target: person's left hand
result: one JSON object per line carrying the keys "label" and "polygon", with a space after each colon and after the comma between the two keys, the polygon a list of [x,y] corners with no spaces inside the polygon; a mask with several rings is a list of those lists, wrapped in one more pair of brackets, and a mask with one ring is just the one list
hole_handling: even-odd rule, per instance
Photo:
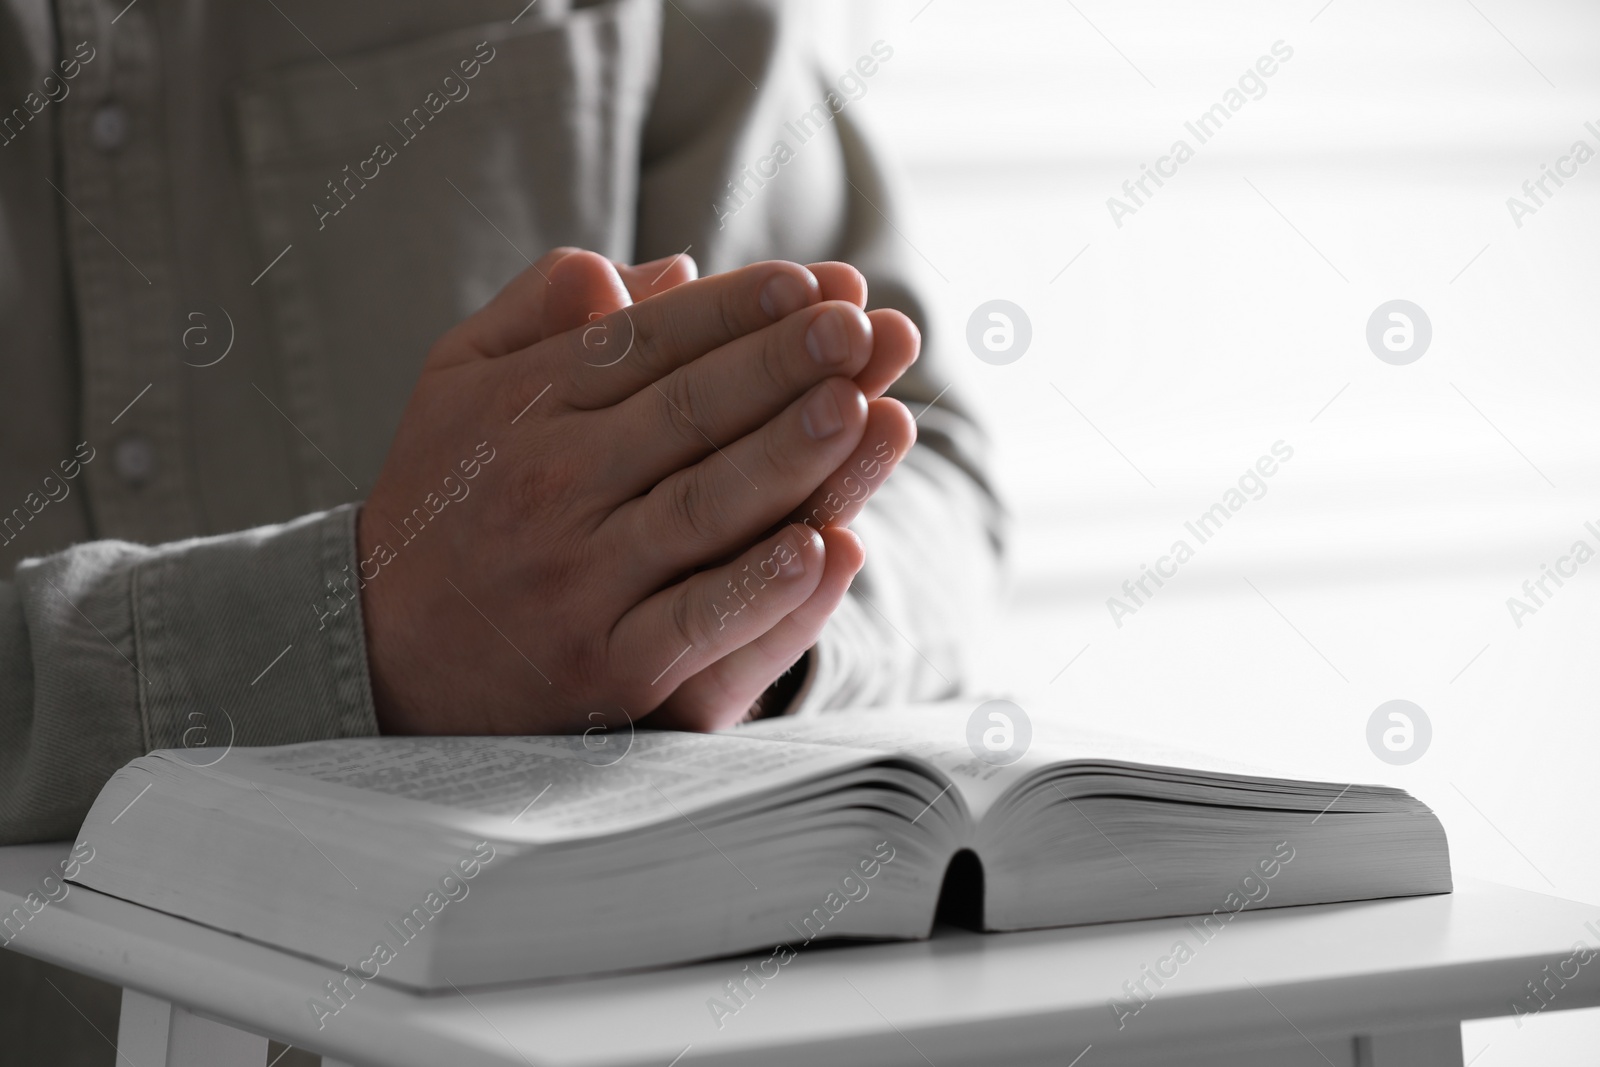
{"label": "person's left hand", "polygon": [[[903,404],[882,394],[918,357],[921,333],[905,315],[888,309],[867,312],[873,329],[874,349],[868,365],[854,380],[868,400],[868,419],[860,445],[789,518],[791,522],[805,522],[824,534],[826,549],[824,576],[810,598],[762,635],[685,680],[648,719],[651,726],[710,731],[740,722],[769,688],[813,646],[865,561],[865,547],[847,526],[916,441],[916,424]],[[684,254],[636,266],[610,262],[594,253],[561,247],[540,260],[545,281],[530,279],[528,289],[515,297],[526,302],[530,334],[521,345],[577,327],[698,277],[695,262]],[[821,300],[845,300],[865,308],[868,286],[860,273],[847,263],[829,262],[807,265],[821,286]],[[730,592],[729,611],[736,611],[742,602]]]}

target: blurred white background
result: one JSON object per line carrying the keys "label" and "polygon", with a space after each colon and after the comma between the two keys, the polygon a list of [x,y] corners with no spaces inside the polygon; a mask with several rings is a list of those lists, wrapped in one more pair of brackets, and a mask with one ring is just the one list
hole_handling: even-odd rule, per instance
{"label": "blurred white background", "polygon": [[[992,688],[1016,693],[1025,708],[1185,741],[1274,769],[1402,785],[1436,808],[1450,836],[1455,873],[1599,903],[1600,559],[1582,568],[1517,627],[1506,603],[1581,538],[1599,550],[1600,429],[1594,312],[1600,271],[1600,158],[1588,162],[1517,228],[1506,203],[1581,140],[1600,152],[1600,6],[1558,1],[1456,0],[1111,4],[1108,0],[888,1],[830,5],[828,36],[841,71],[880,38],[895,49],[855,108],[904,168],[914,224],[905,233],[928,266],[944,344],[958,355],[956,390],[985,415],[995,437],[994,469],[1013,512],[1013,592],[984,664]],[[1598,1062],[1600,1010],[1466,1024],[1463,1055],[1475,1067]],[[1295,455],[1138,613],[1115,624],[1105,602],[1178,540],[1278,440]],[[968,354],[963,335],[972,310],[996,297],[1024,308],[1034,336],[1022,359],[997,367]],[[1377,705],[1400,697],[1423,707],[1434,731],[1425,755],[1406,767],[1384,764],[1367,748],[1366,724]],[[1417,303],[1432,321],[1431,347],[1409,366],[1380,362],[1365,342],[1368,316],[1396,297]],[[1205,145],[1184,130],[1281,39],[1294,54]],[[1182,136],[1196,154],[1118,229],[1105,203]]]}

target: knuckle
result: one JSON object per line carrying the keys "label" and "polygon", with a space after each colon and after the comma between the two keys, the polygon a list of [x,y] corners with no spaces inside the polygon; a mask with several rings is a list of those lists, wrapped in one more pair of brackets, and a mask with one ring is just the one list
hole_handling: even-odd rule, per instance
{"label": "knuckle", "polygon": [[660,366],[661,352],[667,343],[661,315],[656,313],[635,315],[632,322],[634,345],[641,358],[650,366]]}
{"label": "knuckle", "polygon": [[551,404],[551,397],[545,395],[551,383],[538,381],[534,376],[520,373],[511,376],[498,391],[498,404],[506,424],[516,422],[520,430],[531,421],[544,418]]}
{"label": "knuckle", "polygon": [[674,599],[671,614],[671,622],[678,647],[686,646],[699,647],[703,645],[706,637],[706,622],[703,612],[699,609],[697,600],[686,590]]}
{"label": "knuckle", "polygon": [[584,467],[572,457],[550,454],[542,450],[533,450],[531,454],[520,457],[507,470],[507,513],[504,520],[509,534],[521,543],[526,540],[529,520],[549,523],[561,516],[573,517],[581,512],[572,503],[580,498],[578,490],[588,473]]}
{"label": "knuckle", "polygon": [[656,386],[661,397],[661,416],[665,429],[672,435],[672,439],[691,445],[703,445],[705,439],[699,427],[702,404],[700,391],[693,376],[685,368],[670,375]]}
{"label": "knuckle", "polygon": [[668,522],[677,537],[697,549],[709,547],[714,541],[714,524],[708,511],[709,496],[704,490],[701,476],[696,468],[690,468],[674,476],[665,486]]}
{"label": "knuckle", "polygon": [[646,365],[659,373],[677,364],[674,354],[689,344],[688,328],[683,316],[686,312],[679,310],[674,302],[656,306],[641,305],[638,314],[631,317],[635,348]]}
{"label": "knuckle", "polygon": [[698,423],[699,407],[699,390],[694,381],[694,375],[681,371],[671,375],[666,379],[664,389],[675,419],[681,423],[691,426]]}

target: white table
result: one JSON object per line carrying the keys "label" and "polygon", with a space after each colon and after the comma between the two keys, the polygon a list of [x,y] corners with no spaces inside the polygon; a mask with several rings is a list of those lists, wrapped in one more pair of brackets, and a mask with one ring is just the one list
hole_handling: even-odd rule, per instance
{"label": "white table", "polygon": [[[306,1001],[337,973],[316,963],[81,888],[35,915],[10,948],[124,986],[119,1063],[139,1067],[263,1067],[268,1036],[340,1061],[373,1067],[462,1067],[867,1064],[918,1067],[1159,1063],[1358,1067],[1461,1065],[1460,1020],[1504,1015],[1581,941],[1600,946],[1600,907],[1472,881],[1452,895],[1243,913],[1206,945],[1179,919],[1008,935],[942,930],[931,942],[806,948],[718,1030],[706,1003],[755,956],[625,976],[417,996],[370,983],[320,1029]],[[66,851],[63,844],[0,848],[0,913],[9,912]],[[1108,1002],[1181,939],[1195,952],[1120,1031]],[[1557,990],[1545,1011],[1600,1005],[1599,957]]]}

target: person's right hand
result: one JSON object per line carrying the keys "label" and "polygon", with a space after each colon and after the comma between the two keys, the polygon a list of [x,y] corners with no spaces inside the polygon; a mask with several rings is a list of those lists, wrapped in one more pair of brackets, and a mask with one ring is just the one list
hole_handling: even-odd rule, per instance
{"label": "person's right hand", "polygon": [[[798,524],[763,538],[859,446],[868,413],[863,392],[851,381],[873,360],[873,322],[851,301],[821,301],[816,277],[795,263],[764,263],[676,287],[588,325],[541,339],[518,292],[533,288],[526,275],[439,341],[429,356],[358,527],[369,664],[381,728],[388,732],[467,733],[552,732],[589,726],[588,712],[623,710],[635,720],[661,704],[679,683],[764,633],[810,598],[824,575],[824,535]],[[730,581],[747,585],[752,571],[764,579],[744,609],[729,617],[724,606]]]}

